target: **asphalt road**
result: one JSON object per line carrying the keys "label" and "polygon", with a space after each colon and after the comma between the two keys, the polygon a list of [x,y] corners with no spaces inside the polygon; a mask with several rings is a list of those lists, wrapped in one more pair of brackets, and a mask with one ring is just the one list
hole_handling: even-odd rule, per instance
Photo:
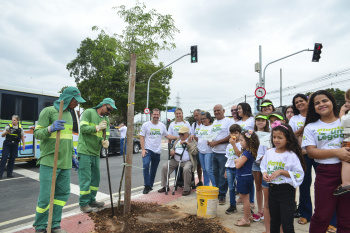
{"label": "asphalt road", "polygon": [[[1,196],[0,201],[0,232],[6,232],[7,229],[23,224],[33,224],[35,216],[35,212],[39,190],[39,167],[33,166],[23,162],[15,164],[14,173],[15,178],[7,179],[5,170],[3,178],[0,182],[0,192]],[[109,157],[109,163],[113,197],[115,203],[117,200],[121,174],[122,174],[123,157],[114,155]],[[143,189],[143,176],[142,165],[141,153],[133,154],[133,162],[132,177],[132,193],[140,193]],[[73,169],[71,171],[71,194],[63,210],[63,213],[79,209],[79,184],[77,171]],[[106,202],[110,202],[106,163],[106,159],[101,157],[100,164],[101,181],[97,197],[98,201],[102,199]],[[162,144],[161,161],[158,167],[155,183],[160,181],[160,171],[162,164],[167,161],[167,144]],[[123,180],[122,190],[124,190],[124,182]]]}

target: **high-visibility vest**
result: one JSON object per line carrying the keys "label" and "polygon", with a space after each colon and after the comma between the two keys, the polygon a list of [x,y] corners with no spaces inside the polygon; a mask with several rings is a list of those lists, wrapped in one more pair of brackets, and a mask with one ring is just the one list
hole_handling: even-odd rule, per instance
{"label": "high-visibility vest", "polygon": [[20,123],[18,126],[18,129],[14,129],[12,124],[8,124],[8,125],[10,128],[10,134],[7,134],[5,139],[10,142],[20,142],[21,130],[22,127]]}

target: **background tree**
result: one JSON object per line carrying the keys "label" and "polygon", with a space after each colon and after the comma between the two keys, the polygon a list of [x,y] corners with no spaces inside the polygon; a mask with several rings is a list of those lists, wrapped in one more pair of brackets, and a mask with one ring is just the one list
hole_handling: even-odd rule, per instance
{"label": "background tree", "polygon": [[[339,112],[341,107],[341,106],[345,104],[345,100],[344,97],[345,91],[343,91],[337,88],[329,88],[325,89],[325,90],[331,93],[334,97],[335,98],[338,110]],[[308,92],[304,95],[310,96],[313,92]]]}
{"label": "background tree", "polygon": [[[122,18],[127,25],[120,35],[118,34],[108,35],[104,30],[100,30],[96,25],[92,29],[100,32],[95,40],[88,38],[82,41],[80,48],[77,49],[77,57],[66,65],[71,77],[74,77],[78,87],[86,101],[82,106],[84,108],[89,108],[97,105],[104,97],[109,97],[115,100],[118,111],[115,112],[117,121],[127,121],[128,81],[129,64],[130,54],[134,53],[138,54],[135,96],[135,114],[142,112],[146,105],[147,85],[148,79],[152,73],[165,66],[161,63],[157,66],[151,60],[157,57],[160,50],[175,48],[175,44],[166,40],[173,40],[174,34],[179,31],[174,25],[171,15],[162,15],[157,13],[154,9],[145,13],[146,6],[137,2],[135,7],[128,9],[123,6],[112,8],[118,10],[118,15]],[[172,77],[172,72],[171,68],[167,68],[153,76],[150,88],[150,93],[149,108],[158,108],[164,111],[166,102],[170,94],[170,89],[167,85]]]}

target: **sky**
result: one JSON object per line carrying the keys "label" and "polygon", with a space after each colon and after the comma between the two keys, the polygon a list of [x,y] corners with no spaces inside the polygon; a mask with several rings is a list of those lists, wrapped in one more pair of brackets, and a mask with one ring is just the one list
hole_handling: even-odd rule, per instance
{"label": "sky", "polygon": [[[279,91],[280,85],[280,73],[282,69],[282,87],[289,87],[332,74],[334,78],[319,82],[313,82],[283,93],[282,105],[290,105],[294,94],[314,89],[333,87],[346,90],[350,83],[341,80],[350,80],[348,72],[344,75],[337,75],[342,71],[350,68],[350,46],[347,46],[350,40],[350,6],[346,0],[300,0],[290,1],[272,0],[250,1],[226,0],[215,1],[201,0],[179,0],[175,1],[145,0],[147,10],[156,9],[159,14],[171,14],[176,26],[180,31],[175,37],[176,49],[160,52],[159,59],[153,62],[168,64],[189,52],[192,45],[198,45],[198,63],[191,63],[188,55],[172,65],[173,77],[170,83],[171,92],[169,105],[175,106],[178,97],[186,117],[195,109],[211,110],[215,104],[223,104],[226,110],[226,115],[230,115],[229,109],[233,103],[244,102],[244,95],[253,108],[254,92],[260,75],[254,70],[254,64],[259,61],[259,44],[262,49],[262,68],[270,62],[305,49],[313,49],[315,43],[322,43],[323,47],[320,62],[311,62],[312,51],[303,52],[270,65],[266,69],[265,75],[266,81],[265,88],[267,92],[266,98],[270,98],[276,107],[280,105]],[[0,79],[2,84],[39,89],[43,91],[58,92],[62,86],[75,85],[74,78],[70,77],[66,65],[76,57],[81,41],[88,37],[96,39],[98,32],[90,30],[95,25],[120,34],[125,25],[112,7],[123,5],[129,8],[135,5],[135,0],[62,0],[58,1],[50,0],[1,0],[0,5]],[[167,118],[174,118],[173,113],[168,113]]]}

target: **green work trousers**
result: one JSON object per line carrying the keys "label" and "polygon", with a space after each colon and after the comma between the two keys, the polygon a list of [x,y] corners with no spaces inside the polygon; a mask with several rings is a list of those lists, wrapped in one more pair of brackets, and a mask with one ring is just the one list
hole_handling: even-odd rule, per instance
{"label": "green work trousers", "polygon": [[100,157],[98,156],[87,155],[78,153],[79,165],[78,173],[79,179],[80,194],[79,201],[79,206],[85,206],[95,201],[95,198],[99,187],[100,179]]}
{"label": "green work trousers", "polygon": [[[40,165],[39,177],[40,181],[40,190],[38,199],[37,203],[35,221],[33,225],[36,229],[46,229],[48,223],[48,219],[50,203],[50,199],[52,179],[53,168],[45,165]],[[57,169],[55,190],[53,211],[52,222],[52,228],[60,226],[62,214],[62,210],[68,199],[70,194],[70,179],[71,169]]]}

